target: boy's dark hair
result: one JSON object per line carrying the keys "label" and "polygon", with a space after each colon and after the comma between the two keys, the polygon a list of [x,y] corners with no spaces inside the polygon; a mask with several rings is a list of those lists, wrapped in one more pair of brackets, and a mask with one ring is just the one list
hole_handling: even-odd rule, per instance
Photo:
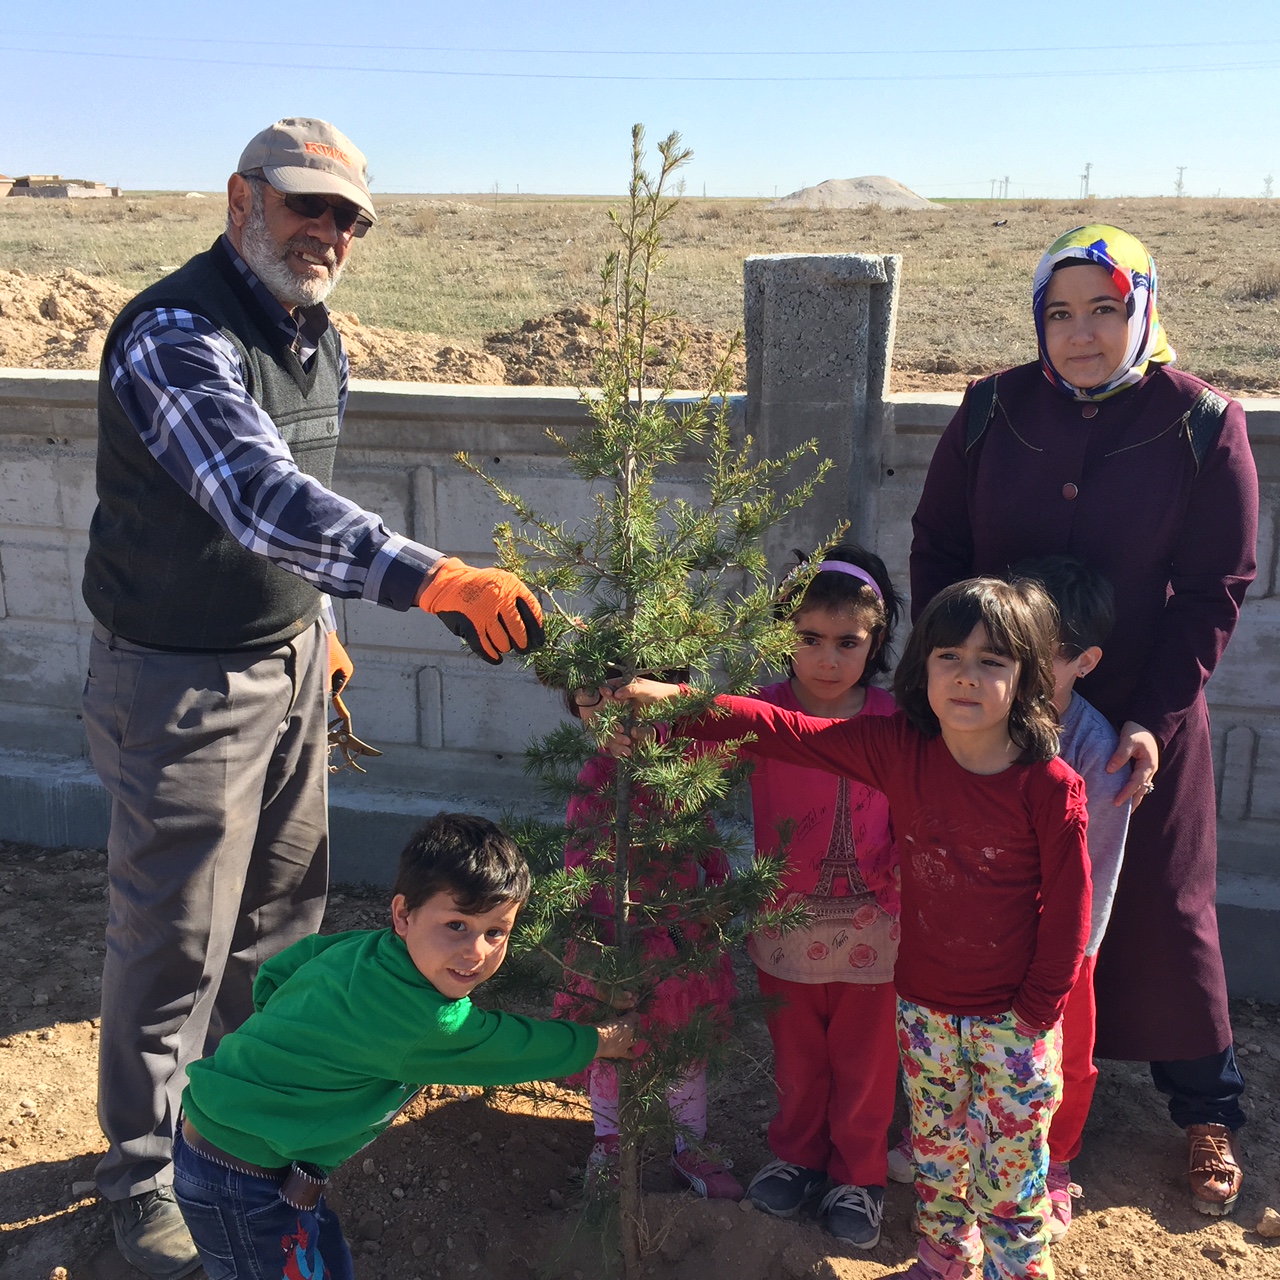
{"label": "boy's dark hair", "polygon": [[429,819],[418,829],[401,852],[393,894],[404,894],[407,910],[413,910],[439,891],[450,894],[464,914],[484,914],[507,902],[525,903],[530,893],[531,881],[528,865],[514,840],[488,819],[474,815],[447,813]]}
{"label": "boy's dark hair", "polygon": [[867,686],[876,675],[887,674],[891,669],[889,643],[901,613],[901,602],[894,589],[886,567],[879,556],[857,545],[840,544],[815,552],[811,558],[798,550],[793,553],[802,564],[809,560],[844,562],[861,569],[874,579],[880,595],[868,584],[849,574],[837,571],[822,571],[813,576],[798,603],[795,599],[798,586],[788,591],[785,585],[779,601],[779,615],[793,617],[806,609],[815,608],[835,612],[855,609],[865,614],[870,622],[872,644],[859,685]]}
{"label": "boy's dark hair", "polygon": [[1011,580],[1031,579],[1043,587],[1057,609],[1060,650],[1065,658],[1076,658],[1087,648],[1104,646],[1112,631],[1115,620],[1114,591],[1109,579],[1078,558],[1067,555],[1050,555],[1022,560],[1011,569]]}
{"label": "boy's dark hair", "polygon": [[940,734],[940,724],[927,699],[927,661],[933,650],[963,643],[977,625],[982,624],[995,651],[1017,660],[1021,666],[1008,722],[1009,737],[1020,749],[1019,763],[1046,762],[1058,754],[1058,719],[1052,700],[1054,685],[1052,658],[1057,646],[1057,621],[1051,600],[1036,582],[1024,579],[1011,583],[996,578],[976,578],[956,583],[938,593],[925,609],[909,637],[894,678],[894,696],[913,726],[930,738]]}

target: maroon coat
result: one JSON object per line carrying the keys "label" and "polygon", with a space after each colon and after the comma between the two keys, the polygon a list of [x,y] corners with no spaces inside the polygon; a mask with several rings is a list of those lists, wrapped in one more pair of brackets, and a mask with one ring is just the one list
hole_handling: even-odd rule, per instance
{"label": "maroon coat", "polygon": [[1184,417],[1206,383],[1164,366],[1134,386],[1092,406],[1070,400],[1053,388],[1035,363],[999,374],[995,412],[982,439],[965,455],[967,398],[937,445],[915,517],[911,561],[913,617],[945,585],[978,574],[1002,575],[1021,559],[1055,553],[1074,554],[1107,575],[1116,589],[1117,621],[1099,667],[1076,688],[1118,727],[1130,719],[1153,731],[1163,748],[1156,789],[1133,816],[1115,904],[1097,966],[1098,1056],[1144,1060],[1182,1060],[1220,1052],[1231,1039],[1216,918],[1216,812],[1207,709],[1202,691],[1235,627],[1242,598],[1255,573],[1258,497],[1256,473],[1241,405],[1231,400],[1219,433],[1197,468]]}

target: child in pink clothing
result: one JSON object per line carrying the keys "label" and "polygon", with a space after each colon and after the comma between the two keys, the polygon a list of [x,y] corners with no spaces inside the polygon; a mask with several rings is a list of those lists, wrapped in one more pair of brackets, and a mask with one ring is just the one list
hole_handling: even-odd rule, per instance
{"label": "child in pink clothing", "polygon": [[[671,1163],[675,1178],[705,1198],[740,1200],[744,1191],[730,1171],[731,1162],[721,1160],[700,1143],[707,1133],[707,1084],[705,1067],[693,1070],[668,1093],[667,1100],[677,1127],[676,1146]],[[650,1036],[685,1026],[696,1011],[709,1011],[728,1022],[730,1006],[737,995],[730,956],[723,952],[718,965],[707,971],[695,969],[660,980],[640,1016],[641,1030]],[[594,837],[611,816],[612,800],[608,798],[617,762],[603,750],[585,763],[567,809],[566,869],[612,862],[612,850],[602,850]],[[596,1139],[588,1164],[589,1177],[612,1177],[617,1163],[619,1135],[617,1072],[612,1068],[597,1070],[593,1063],[585,1073]],[[661,875],[686,891],[701,884],[719,885],[729,879],[728,861],[717,847],[699,861],[691,858],[673,872],[664,866]],[[646,930],[644,941],[647,959],[665,959],[694,951],[703,933],[698,926],[664,927],[655,924]],[[570,1010],[599,1012],[601,996],[594,983],[581,976],[571,977],[554,1002],[557,1017],[570,1017]],[[597,920],[597,940],[607,945],[613,941],[613,903],[605,887],[597,885],[587,905]],[[567,705],[574,715],[588,723],[603,699],[596,690],[578,690],[568,696]],[[655,877],[640,875],[631,898],[656,890]],[[641,809],[647,800],[642,789],[632,800]]]}
{"label": "child in pink clothing", "polygon": [[[806,1201],[834,1183],[821,1205],[831,1233],[861,1249],[878,1243],[886,1174],[885,1135],[892,1118],[898,1058],[892,978],[899,931],[898,869],[885,796],[878,790],[819,769],[758,757],[751,781],[757,852],[772,853],[779,847],[779,823],[790,824],[785,880],[774,906],[806,905],[811,924],[788,932],[758,931],[747,942],[762,994],[776,1001],[768,1020],[773,1045],[778,1108],[769,1125],[769,1145],[775,1159],[759,1171],[747,1190],[755,1206],[780,1217],[793,1217]],[[827,550],[792,617],[798,638],[790,679],[760,690],[756,698],[787,710],[840,719],[894,714],[894,698],[869,682],[889,670],[888,645],[900,608],[882,560],[859,547],[841,546]]]}

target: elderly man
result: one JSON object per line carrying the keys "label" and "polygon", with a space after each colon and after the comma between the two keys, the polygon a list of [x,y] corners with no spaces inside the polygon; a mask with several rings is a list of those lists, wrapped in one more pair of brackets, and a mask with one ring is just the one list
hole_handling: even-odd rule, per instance
{"label": "elderly man", "polygon": [[171,1194],[171,1140],[187,1066],[252,1013],[251,986],[258,964],[320,925],[327,887],[326,689],[345,656],[330,630],[325,594],[434,613],[491,663],[541,643],[541,610],[518,580],[498,569],[475,569],[398,534],[329,487],[348,386],[348,360],[323,304],[353,246],[376,222],[362,154],[342,133],[320,120],[290,117],[254,137],[229,181],[227,229],[217,243],[128,303],[107,336],[99,386],[98,506],[91,527],[82,592],[95,619],[84,705],[93,763],[112,798],[107,949],[103,980],[98,1114],[110,1148],[96,1169],[98,1186],[111,1205],[117,1244],[129,1263],[153,1277],[179,1277],[195,1269],[198,1258]]}

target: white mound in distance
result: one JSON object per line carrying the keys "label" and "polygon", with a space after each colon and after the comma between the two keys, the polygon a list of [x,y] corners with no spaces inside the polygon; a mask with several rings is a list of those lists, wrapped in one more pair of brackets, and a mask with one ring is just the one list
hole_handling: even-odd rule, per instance
{"label": "white mound in distance", "polygon": [[794,192],[771,203],[767,208],[780,209],[853,208],[868,205],[897,209],[945,209],[944,205],[936,204],[918,195],[902,184],[891,178],[883,176],[863,176],[847,179],[833,179]]}

